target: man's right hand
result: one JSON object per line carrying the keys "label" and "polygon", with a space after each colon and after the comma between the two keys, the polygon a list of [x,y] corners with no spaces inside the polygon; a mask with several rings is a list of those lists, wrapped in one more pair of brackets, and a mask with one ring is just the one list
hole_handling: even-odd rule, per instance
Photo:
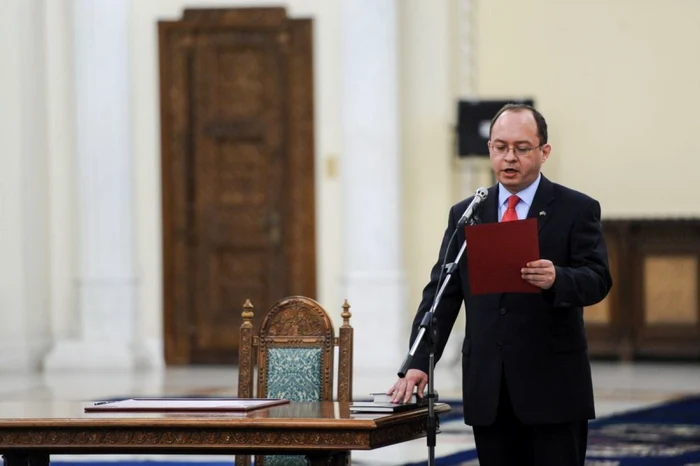
{"label": "man's right hand", "polygon": [[417,394],[419,398],[422,398],[425,387],[428,382],[428,375],[423,371],[416,369],[409,369],[404,378],[399,378],[391,388],[386,391],[387,395],[393,395],[391,403],[408,403],[414,392],[414,388],[417,388]]}

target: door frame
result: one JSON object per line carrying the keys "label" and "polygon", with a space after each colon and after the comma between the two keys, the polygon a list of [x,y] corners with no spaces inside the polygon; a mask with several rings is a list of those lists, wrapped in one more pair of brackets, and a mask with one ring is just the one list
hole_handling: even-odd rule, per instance
{"label": "door frame", "polygon": [[[285,8],[223,8],[219,9],[186,9],[181,20],[158,22],[160,79],[161,166],[163,263],[163,303],[164,353],[166,364],[189,364],[191,352],[190,336],[193,331],[189,317],[194,301],[194,291],[189,288],[195,281],[190,277],[192,256],[188,251],[196,241],[191,222],[191,209],[182,193],[176,192],[176,177],[184,176],[187,163],[194,163],[192,149],[186,127],[176,128],[177,124],[189,119],[187,102],[179,98],[187,95],[187,89],[178,89],[177,74],[172,72],[173,62],[177,52],[173,45],[177,40],[184,44],[199,31],[234,27],[238,28],[265,29],[273,28],[281,30],[279,39],[286,45],[288,51],[287,124],[287,173],[284,180],[288,188],[290,210],[283,225],[283,236],[289,247],[287,259],[289,288],[293,293],[316,298],[315,170],[313,75],[313,32],[311,19],[288,19]],[[181,189],[186,189],[186,176],[180,183]],[[273,303],[259,303],[259,307]],[[231,318],[241,319],[239,314]]]}

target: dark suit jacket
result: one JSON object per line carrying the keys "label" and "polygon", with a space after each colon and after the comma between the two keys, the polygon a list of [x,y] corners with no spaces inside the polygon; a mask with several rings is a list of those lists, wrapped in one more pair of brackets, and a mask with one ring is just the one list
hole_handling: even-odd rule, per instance
{"label": "dark suit jacket", "polygon": [[[463,344],[463,382],[464,416],[466,423],[472,425],[490,425],[495,421],[502,373],[506,378],[513,407],[518,419],[527,424],[556,423],[595,418],[591,375],[583,318],[583,307],[595,304],[606,296],[612,285],[606,247],[601,228],[599,203],[586,195],[551,182],[542,176],[527,218],[538,218],[540,256],[553,262],[556,268],[556,279],[553,288],[536,294],[514,293],[471,295],[466,264],[468,248],[443,295],[435,314],[438,331],[436,361],[440,356],[464,300],[466,310],[466,337]],[[443,260],[453,261],[465,239],[462,227],[447,252],[448,242],[460,218],[473,198],[468,198],[452,207],[437,263],[433,268],[414,322],[413,341],[424,314],[431,309]],[[498,185],[490,188],[479,215],[482,223],[498,221]],[[410,367],[429,372],[426,345],[422,344]]]}

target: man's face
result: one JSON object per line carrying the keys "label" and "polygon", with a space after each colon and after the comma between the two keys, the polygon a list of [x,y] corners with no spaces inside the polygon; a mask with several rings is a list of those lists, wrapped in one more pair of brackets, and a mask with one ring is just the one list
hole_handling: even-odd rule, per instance
{"label": "man's face", "polygon": [[490,140],[488,144],[492,167],[498,181],[510,192],[514,194],[526,188],[536,180],[542,165],[548,157],[552,147],[548,144],[540,146],[536,122],[532,113],[527,110],[509,110],[502,113],[492,128]]}

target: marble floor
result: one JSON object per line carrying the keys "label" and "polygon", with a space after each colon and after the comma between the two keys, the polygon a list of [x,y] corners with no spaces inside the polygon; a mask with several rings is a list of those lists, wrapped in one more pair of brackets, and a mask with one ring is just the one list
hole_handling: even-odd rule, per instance
{"label": "marble floor", "polygon": [[[0,400],[5,401],[38,400],[92,400],[110,398],[142,396],[210,395],[217,396],[236,396],[237,374],[235,367],[194,366],[190,367],[169,367],[162,370],[129,374],[87,373],[72,373],[0,374]],[[593,362],[592,367],[598,417],[649,406],[687,395],[700,393],[700,363],[643,363]],[[424,438],[409,443],[368,452],[353,452],[353,465],[398,465],[427,459],[428,453]],[[443,433],[438,436],[436,451],[437,458],[467,448],[474,444],[470,429],[462,423],[456,421],[443,426]],[[355,369],[353,390],[355,399],[366,398],[369,393],[384,390],[392,384],[395,377],[391,371],[385,373],[367,372]],[[460,391],[460,367],[446,365],[435,370],[436,387],[442,400],[458,399]],[[86,456],[66,457],[54,459],[89,460]]]}

